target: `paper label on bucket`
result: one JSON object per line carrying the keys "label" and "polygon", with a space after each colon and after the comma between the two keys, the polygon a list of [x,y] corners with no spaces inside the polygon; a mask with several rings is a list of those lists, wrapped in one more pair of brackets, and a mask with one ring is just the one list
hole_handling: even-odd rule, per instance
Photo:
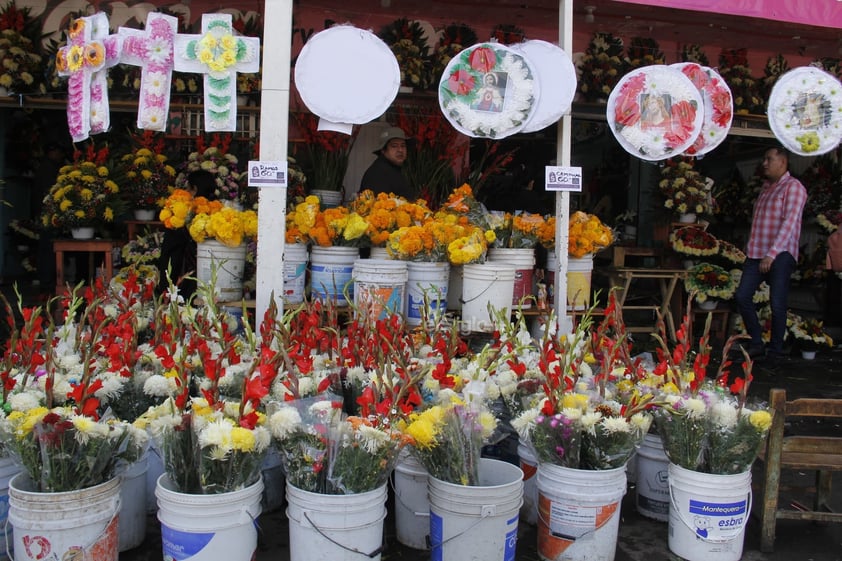
{"label": "paper label on bucket", "polygon": [[574,540],[601,527],[609,521],[619,507],[619,502],[604,505],[592,506],[581,505],[570,502],[564,502],[553,501],[550,503],[549,524],[550,534],[556,537]]}
{"label": "paper label on bucket", "polygon": [[168,561],[182,561],[191,558],[203,550],[211,541],[216,533],[182,532],[162,525],[161,528],[164,558]]}
{"label": "paper label on bucket", "polygon": [[725,503],[702,501],[690,499],[689,504],[689,512],[692,519],[696,535],[706,540],[721,541],[733,539],[743,531],[746,522],[747,500]]}

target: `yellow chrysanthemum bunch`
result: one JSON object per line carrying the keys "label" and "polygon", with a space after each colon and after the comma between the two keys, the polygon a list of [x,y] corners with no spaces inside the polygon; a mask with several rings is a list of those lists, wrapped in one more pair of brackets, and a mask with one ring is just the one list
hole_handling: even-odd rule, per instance
{"label": "yellow chrysanthemum bunch", "polygon": [[414,203],[400,197],[384,193],[375,194],[368,189],[359,194],[356,200],[350,206],[351,211],[357,213],[368,222],[368,228],[367,235],[372,246],[381,247],[385,245],[391,234],[401,228],[421,225],[432,217],[432,212],[424,200],[420,199]]}
{"label": "yellow chrysanthemum bunch", "polygon": [[104,222],[112,222],[122,211],[123,205],[119,195],[120,190],[117,184],[109,178],[109,168],[104,165],[99,165],[91,161],[85,160],[61,167],[56,181],[43,201],[42,220],[43,226],[64,229],[97,225]]}
{"label": "yellow chrysanthemum bunch", "polygon": [[613,234],[611,228],[607,226],[596,216],[580,211],[576,211],[570,217],[568,254],[573,257],[580,258],[588,254],[595,253],[609,246],[613,241]]}
{"label": "yellow chrysanthemum bunch", "polygon": [[252,210],[240,211],[230,207],[223,206],[218,210],[209,214],[203,212],[195,214],[188,227],[191,237],[197,242],[202,242],[208,239],[212,238],[229,247],[236,247],[243,243],[244,238],[254,238],[257,234],[257,214]]}
{"label": "yellow chrysanthemum bunch", "polygon": [[368,239],[366,235],[369,229],[369,222],[357,212],[353,212],[347,207],[338,207],[321,210],[318,197],[311,195],[287,213],[286,222],[286,243],[306,243],[311,242],[322,247],[335,246],[343,246],[358,247],[366,244]]}
{"label": "yellow chrysanthemum bunch", "polygon": [[462,265],[472,263],[479,263],[484,261],[488,246],[493,243],[496,238],[493,230],[484,230],[476,227],[469,229],[469,233],[456,239],[448,245],[447,251],[449,261],[454,265]]}
{"label": "yellow chrysanthemum bunch", "polygon": [[168,158],[162,154],[156,154],[144,147],[124,155],[121,159],[126,179],[124,191],[127,198],[134,208],[143,209],[157,209],[173,189],[176,172],[174,168],[166,163]]}
{"label": "yellow chrysanthemum bunch", "polygon": [[175,229],[185,227],[188,217],[192,210],[193,197],[189,191],[182,189],[175,189],[171,195],[166,200],[162,209],[159,214],[159,219],[163,222],[165,227],[169,229]]}

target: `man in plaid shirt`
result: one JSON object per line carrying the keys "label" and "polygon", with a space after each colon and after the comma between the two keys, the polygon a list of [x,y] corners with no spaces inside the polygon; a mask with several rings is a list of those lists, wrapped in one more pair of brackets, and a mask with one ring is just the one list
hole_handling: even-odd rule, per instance
{"label": "man in plaid shirt", "polygon": [[[748,352],[752,358],[779,358],[783,356],[783,341],[786,328],[787,306],[790,278],[797,264],[803,210],[806,202],[807,194],[803,185],[788,172],[789,154],[781,147],[774,147],[766,150],[762,166],[766,180],[755,204],[743,272],[735,298],[747,332],[751,338]],[[753,297],[760,284],[765,280],[770,288],[770,304],[772,315],[771,336],[768,348],[764,349],[761,330]]]}

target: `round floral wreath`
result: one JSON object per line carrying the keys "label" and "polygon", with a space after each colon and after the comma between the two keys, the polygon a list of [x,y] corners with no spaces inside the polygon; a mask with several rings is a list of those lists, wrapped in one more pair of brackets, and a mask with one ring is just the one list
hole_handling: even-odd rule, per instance
{"label": "round floral wreath", "polygon": [[[513,50],[499,44],[482,43],[464,50],[450,60],[442,76],[439,86],[439,103],[443,113],[454,128],[469,136],[499,139],[518,132],[525,126],[536,106],[538,91],[535,75],[527,59]],[[488,76],[495,76],[495,82],[504,77],[506,84],[504,91],[498,92],[488,108],[481,107]]]}
{"label": "round floral wreath", "polygon": [[[635,70],[624,76],[608,97],[607,120],[615,137],[624,149],[641,159],[653,161],[665,159],[683,152],[692,146],[701,131],[703,114],[701,110],[702,100],[700,93],[689,79],[680,70],[660,65],[652,65]],[[651,103],[659,108],[660,116],[653,116],[654,112],[645,106]]]}
{"label": "round floral wreath", "polygon": [[770,95],[768,107],[768,119],[770,127],[778,140],[792,152],[802,155],[814,156],[826,153],[834,149],[842,139],[842,84],[834,77],[821,69],[813,67],[801,67],[785,73],[776,83]]}
{"label": "round floral wreath", "polygon": [[702,95],[704,107],[702,129],[694,144],[684,152],[692,156],[701,156],[713,150],[726,138],[731,126],[733,118],[733,99],[731,91],[724,79],[714,69],[691,62],[672,64],[692,81]]}

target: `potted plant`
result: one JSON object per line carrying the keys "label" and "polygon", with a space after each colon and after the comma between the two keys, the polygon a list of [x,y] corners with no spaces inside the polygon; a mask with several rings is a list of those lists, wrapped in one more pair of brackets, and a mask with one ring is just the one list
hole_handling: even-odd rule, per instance
{"label": "potted plant", "polygon": [[713,201],[711,190],[713,181],[709,180],[693,169],[692,164],[682,160],[670,160],[661,170],[661,179],[658,185],[661,192],[665,199],[664,207],[677,214],[681,222],[695,222],[698,215],[712,213]]}
{"label": "potted plant", "polygon": [[175,169],[167,163],[167,157],[162,153],[164,140],[162,136],[155,141],[153,134],[146,130],[140,140],[140,146],[135,150],[122,156],[120,160],[124,177],[123,191],[130,207],[134,209],[136,220],[154,220],[164,200],[174,188],[176,173]]}

